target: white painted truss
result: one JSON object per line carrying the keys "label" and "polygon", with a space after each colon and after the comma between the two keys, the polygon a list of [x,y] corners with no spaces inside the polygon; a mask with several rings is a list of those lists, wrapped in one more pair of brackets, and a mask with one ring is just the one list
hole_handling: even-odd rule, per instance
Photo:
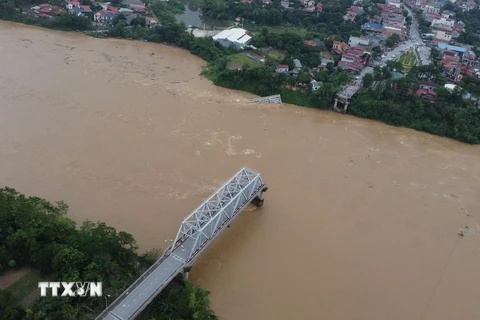
{"label": "white painted truss", "polygon": [[[176,237],[169,249],[168,253],[184,263],[189,264],[195,257],[215,236],[258,195],[266,191],[266,186],[261,179],[260,174],[245,167],[239,171],[196,209],[189,215],[182,222]],[[181,250],[177,250],[180,246]]]}
{"label": "white painted truss", "polygon": [[194,260],[221,231],[250,203],[260,206],[263,204],[263,193],[268,190],[259,173],[247,168],[242,168],[210,197],[184,219],[174,241],[164,254],[98,316],[95,320],[134,320],[140,313],[172,280],[176,275],[190,267]]}

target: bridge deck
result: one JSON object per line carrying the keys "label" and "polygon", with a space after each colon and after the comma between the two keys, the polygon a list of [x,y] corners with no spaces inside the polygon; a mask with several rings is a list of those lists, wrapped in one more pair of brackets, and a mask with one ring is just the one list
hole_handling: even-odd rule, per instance
{"label": "bridge deck", "polygon": [[98,316],[95,320],[130,320],[137,316],[168,284],[172,279],[186,267],[190,266],[196,258],[208,245],[254,198],[266,191],[266,186],[258,173],[246,168],[243,168],[227,182],[214,194],[188,216],[183,221],[174,243],[167,249],[160,259],[156,262],[124,292]]}
{"label": "bridge deck", "polygon": [[352,98],[353,95],[358,91],[359,87],[358,85],[348,85],[340,92],[336,95],[340,98],[347,99],[347,100]]}
{"label": "bridge deck", "polygon": [[257,98],[249,100],[250,102],[254,102],[273,103],[278,104],[282,103],[281,95],[279,94],[275,95],[265,97]]}

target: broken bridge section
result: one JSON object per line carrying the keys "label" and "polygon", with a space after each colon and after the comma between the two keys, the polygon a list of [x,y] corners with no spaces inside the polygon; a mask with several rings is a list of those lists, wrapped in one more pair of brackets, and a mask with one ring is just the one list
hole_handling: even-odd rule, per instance
{"label": "broken bridge section", "polygon": [[270,103],[281,104],[282,102],[280,93],[276,95],[274,95],[265,97],[257,98],[249,100],[249,102],[253,102]]}
{"label": "broken bridge section", "polygon": [[[360,85],[359,85],[357,80],[354,85],[348,85],[343,88],[340,92],[338,92],[334,100],[334,103],[333,110],[342,113],[346,113],[350,101],[353,96],[360,89]],[[343,108],[338,105],[339,103],[343,104]]]}
{"label": "broken bridge section", "polygon": [[263,205],[264,199],[262,194],[268,190],[259,173],[245,167],[239,171],[182,221],[176,237],[172,244],[159,259],[106,309],[98,316],[95,320],[130,320],[135,318],[170,282],[176,275],[184,271],[188,273],[194,261],[199,255],[221,232],[237,216],[251,203],[259,207]]}

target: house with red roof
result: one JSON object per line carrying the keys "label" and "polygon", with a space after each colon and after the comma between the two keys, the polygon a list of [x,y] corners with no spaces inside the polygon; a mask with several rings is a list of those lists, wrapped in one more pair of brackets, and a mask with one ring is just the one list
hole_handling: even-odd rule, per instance
{"label": "house with red roof", "polygon": [[289,66],[287,65],[277,65],[275,71],[277,73],[288,73],[289,69]]}
{"label": "house with red roof", "polygon": [[94,21],[100,23],[104,24],[108,24],[112,22],[116,15],[117,14],[113,12],[108,10],[101,10],[94,14]]}
{"label": "house with red roof", "polygon": [[347,11],[347,12],[344,16],[344,20],[347,21],[353,22],[357,16],[357,13],[353,11]]}
{"label": "house with red roof", "polygon": [[328,52],[326,51],[322,51],[319,56],[321,63],[319,66],[319,68],[321,68],[326,67],[328,63],[330,63],[335,64],[335,60],[333,56]]}
{"label": "house with red roof", "polygon": [[340,41],[338,41],[334,40],[333,43],[332,50],[338,54],[341,54],[348,49],[349,49],[349,47],[347,43]]}
{"label": "house with red roof", "polygon": [[433,90],[439,86],[438,84],[432,82],[426,81],[419,81],[419,85],[421,89],[429,90]]}
{"label": "house with red roof", "polygon": [[364,47],[352,47],[343,52],[340,62],[338,64],[339,68],[345,71],[352,72],[356,73],[362,70],[365,66],[367,59],[364,55],[366,53]]}
{"label": "house with red roof", "polygon": [[32,15],[41,18],[51,18],[51,14],[54,13],[56,13],[56,11],[53,11],[52,13],[52,6],[49,4],[44,3],[33,7],[31,8],[32,12]]}
{"label": "house with red roof", "polygon": [[421,88],[417,90],[415,94],[417,94],[415,95],[424,99],[430,100],[434,100],[436,97],[436,92],[430,89],[425,89]]}
{"label": "house with red roof", "polygon": [[146,26],[150,28],[151,28],[156,26],[159,22],[160,21],[156,18],[152,17],[147,17],[145,18]]}
{"label": "house with red roof", "polygon": [[81,5],[80,8],[83,14],[89,14],[93,13],[93,12],[90,7],[89,5]]}
{"label": "house with red roof", "polygon": [[316,6],[313,4],[307,4],[303,10],[305,12],[315,12],[316,10]]}

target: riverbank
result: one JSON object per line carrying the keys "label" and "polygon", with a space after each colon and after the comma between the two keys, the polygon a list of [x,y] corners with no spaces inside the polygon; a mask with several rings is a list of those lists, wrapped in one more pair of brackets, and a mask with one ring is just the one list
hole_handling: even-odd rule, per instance
{"label": "riverbank", "polygon": [[[141,29],[135,28],[131,30],[120,29],[116,28],[109,32],[109,36],[162,43],[170,43],[187,50],[192,54],[196,55],[208,62],[202,73],[215,84],[226,88],[240,90],[262,96],[281,94],[284,102],[300,106],[330,110],[336,94],[352,77],[341,71],[335,71],[328,73],[324,71],[320,78],[322,85],[318,91],[312,91],[309,86],[305,88],[286,89],[296,87],[296,79],[272,72],[272,62],[267,65],[257,66],[245,65],[241,70],[228,68],[233,56],[239,52],[231,48],[227,49],[216,43],[210,38],[197,38],[186,32],[185,26],[175,22],[172,14],[163,12],[163,16],[172,18],[153,29]],[[393,85],[388,74],[377,79],[382,81],[383,85],[361,89],[353,99],[348,109],[350,113],[356,116],[379,120],[388,124],[410,128],[452,138],[464,142],[475,144],[480,143],[480,109],[472,107],[463,99],[458,99],[455,95],[448,92],[443,92],[442,100],[432,101],[422,99],[408,92],[412,91],[411,83],[417,81],[413,78],[403,78],[399,81],[408,85],[404,86]],[[437,108],[432,108],[435,104],[442,110],[443,116],[438,116]],[[285,35],[286,39],[291,39],[293,34],[286,34],[274,35],[278,37]]]}
{"label": "riverbank", "polygon": [[[212,308],[220,319],[236,320],[344,319],[410,319],[449,320],[460,314],[467,318],[478,318],[479,287],[471,284],[480,266],[480,257],[476,252],[478,211],[478,183],[480,171],[479,147],[369,120],[285,104],[248,104],[251,94],[217,87],[199,74],[205,62],[184,50],[155,44],[117,39],[97,39],[77,33],[51,31],[1,21],[0,28],[2,42],[0,90],[0,181],[27,194],[53,200],[61,199],[70,205],[68,217],[79,223],[85,220],[103,221],[118,230],[125,230],[133,234],[143,252],[155,248],[163,249],[176,234],[181,221],[239,168],[246,166],[259,171],[270,187],[265,204],[260,210],[246,211],[197,259],[190,275],[193,283],[211,291]],[[470,231],[462,238],[456,234],[467,225]],[[294,270],[306,270],[316,265],[315,275]]]}
{"label": "riverbank", "polygon": [[[67,215],[68,206],[62,202],[53,203],[37,197],[27,197],[13,189],[6,187],[0,189],[0,218],[6,231],[0,235],[0,274],[4,272],[10,273],[16,269],[23,268],[26,272],[17,274],[18,280],[9,283],[4,290],[0,289],[0,308],[8,320],[23,320],[27,318],[41,319],[45,318],[64,319],[72,318],[93,319],[107,304],[111,302],[151,265],[160,257],[154,251],[140,256],[137,252],[138,247],[132,235],[123,231],[117,232],[114,228],[99,222],[84,221],[79,228]],[[188,319],[201,315],[200,319],[216,319],[210,308],[209,292],[193,285],[187,281],[183,290],[175,289],[171,286],[164,289],[158,298],[154,299],[140,315],[139,319],[163,318]],[[60,299],[48,296],[39,298],[38,282],[43,281],[60,281],[64,282],[77,281],[101,281],[100,298],[93,297],[79,300],[71,298]],[[192,299],[201,302],[193,304],[189,303]],[[162,311],[158,306],[165,306]],[[7,278],[0,277],[5,282]],[[27,236],[29,240],[23,240]]]}

